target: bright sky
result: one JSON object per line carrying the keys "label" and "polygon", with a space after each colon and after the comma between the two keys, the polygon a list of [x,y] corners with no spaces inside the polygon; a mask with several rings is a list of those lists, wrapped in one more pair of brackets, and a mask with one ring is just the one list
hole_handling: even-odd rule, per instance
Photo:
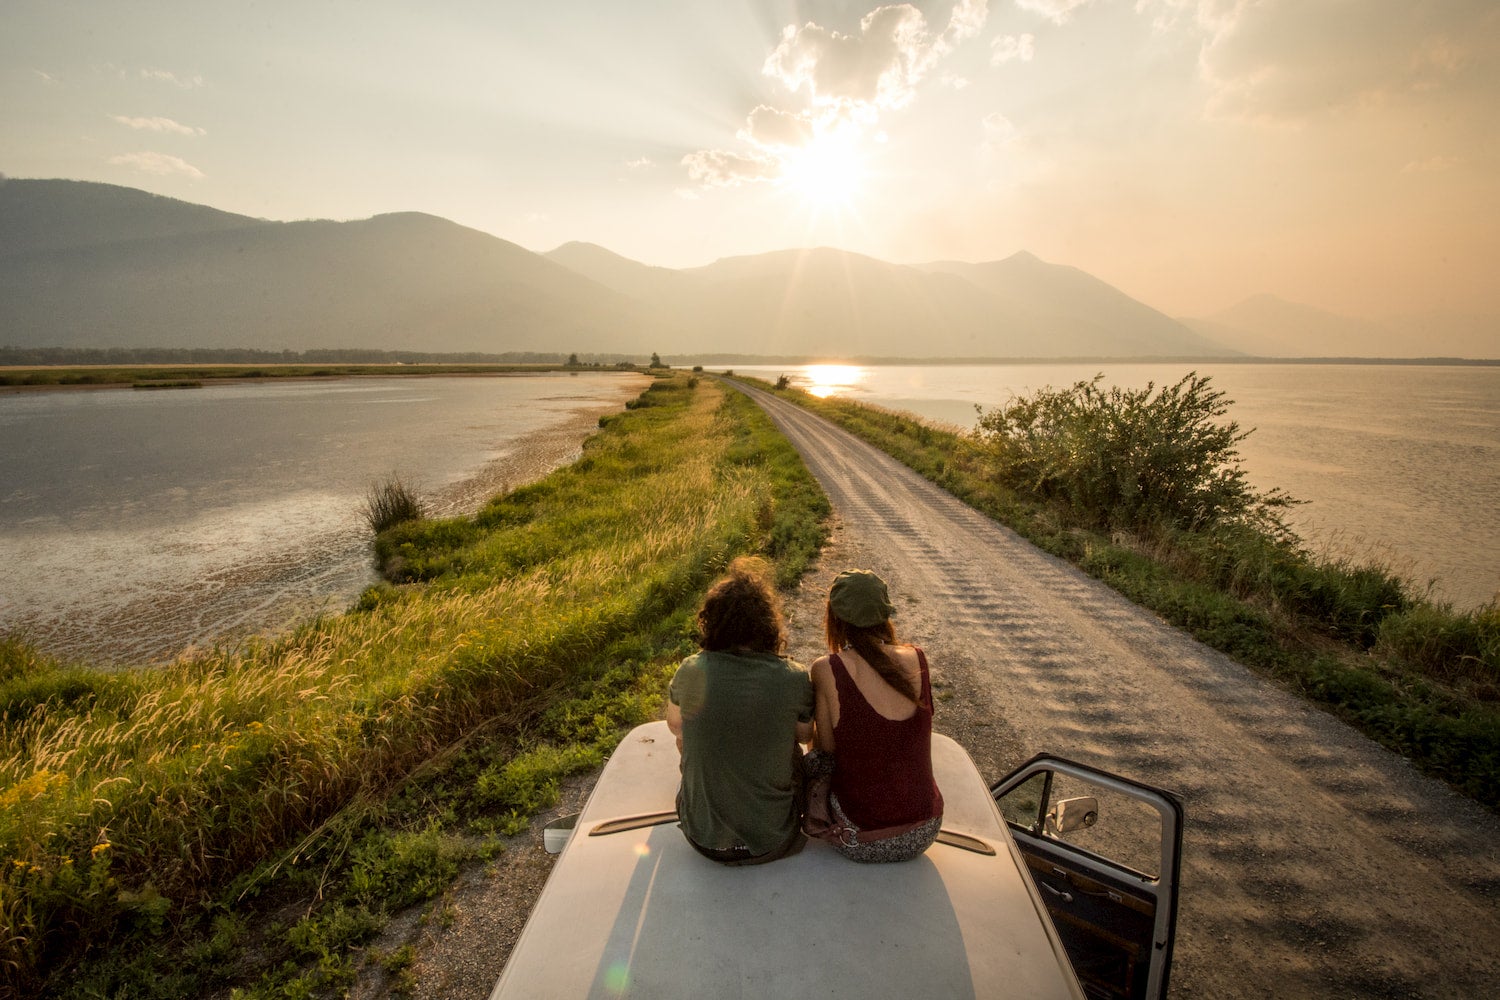
{"label": "bright sky", "polygon": [[1207,315],[1260,291],[1355,317],[1440,309],[1500,315],[1500,5],[1491,0],[956,0],[880,6],[876,0],[547,0],[176,2],[6,0],[0,11],[0,170],[8,176],[103,180],[267,219],[358,218],[402,209],[430,212],[543,252],[571,239],[592,242],[646,263],[680,267],[789,247],[830,245],[901,263],[999,259],[1020,250],[1086,270],[1171,315]]}

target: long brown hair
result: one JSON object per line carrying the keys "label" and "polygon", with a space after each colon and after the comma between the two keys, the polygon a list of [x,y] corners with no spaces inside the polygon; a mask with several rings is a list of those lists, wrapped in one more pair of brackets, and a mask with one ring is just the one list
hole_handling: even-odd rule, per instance
{"label": "long brown hair", "polygon": [[847,646],[857,652],[894,690],[921,706],[919,692],[884,648],[884,644],[893,644],[896,640],[894,626],[889,618],[871,627],[859,627],[844,621],[835,614],[830,602],[826,612],[825,631],[828,650],[835,654]]}
{"label": "long brown hair", "polygon": [[711,586],[697,615],[700,647],[708,651],[745,649],[781,655],[786,646],[786,637],[781,609],[781,599],[770,579],[768,568],[763,560],[752,557],[740,557],[731,562],[725,575]]}

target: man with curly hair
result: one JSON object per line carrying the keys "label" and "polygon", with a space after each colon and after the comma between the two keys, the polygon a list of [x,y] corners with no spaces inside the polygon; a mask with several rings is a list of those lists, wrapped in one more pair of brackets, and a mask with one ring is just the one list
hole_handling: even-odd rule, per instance
{"label": "man with curly hair", "polygon": [[683,661],[670,684],[667,723],[677,738],[682,775],[677,801],[680,824],[691,846],[712,860],[728,865],[761,864],[797,851],[805,840],[799,830],[800,746],[812,738],[813,691],[807,671],[785,656],[786,637],[779,597],[761,560],[740,557],[710,589],[697,616],[701,651]]}

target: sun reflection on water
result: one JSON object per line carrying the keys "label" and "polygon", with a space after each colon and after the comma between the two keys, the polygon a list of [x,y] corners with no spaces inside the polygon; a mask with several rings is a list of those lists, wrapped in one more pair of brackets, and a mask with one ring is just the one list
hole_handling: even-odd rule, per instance
{"label": "sun reflection on water", "polygon": [[804,377],[808,380],[807,391],[818,398],[824,398],[845,392],[855,387],[865,376],[865,370],[858,366],[825,364],[807,366]]}

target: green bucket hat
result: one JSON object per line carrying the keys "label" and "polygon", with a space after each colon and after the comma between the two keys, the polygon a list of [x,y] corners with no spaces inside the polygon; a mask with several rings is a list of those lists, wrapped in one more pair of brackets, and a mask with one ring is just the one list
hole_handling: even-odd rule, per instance
{"label": "green bucket hat", "polygon": [[829,593],[829,604],[835,616],[845,623],[860,628],[868,628],[878,625],[891,617],[895,610],[890,601],[886,584],[880,577],[871,571],[855,569],[841,572],[832,583]]}

